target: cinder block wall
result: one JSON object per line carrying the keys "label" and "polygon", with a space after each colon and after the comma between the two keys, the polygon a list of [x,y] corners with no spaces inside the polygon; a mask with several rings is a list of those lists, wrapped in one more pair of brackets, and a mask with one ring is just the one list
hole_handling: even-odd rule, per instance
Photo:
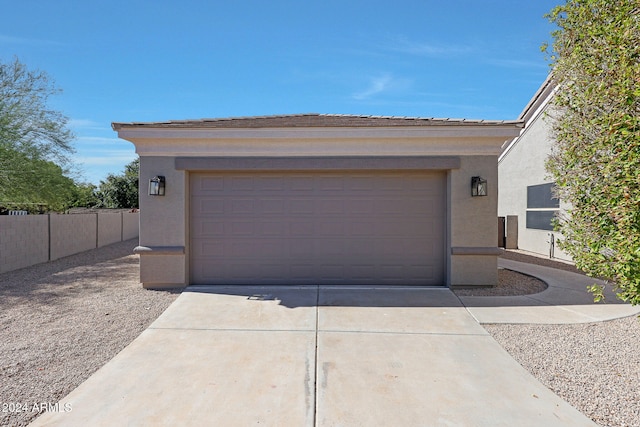
{"label": "cinder block wall", "polygon": [[139,236],[139,219],[140,215],[136,211],[135,213],[122,213],[122,240],[128,240]]}
{"label": "cinder block wall", "polygon": [[49,261],[49,246],[48,239],[49,217],[45,215],[3,216],[0,216],[0,273],[23,268],[35,264]]}
{"label": "cinder block wall", "polygon": [[93,249],[97,247],[96,242],[97,214],[58,215],[52,214],[50,217],[50,241],[51,243],[50,260],[54,260],[77,253]]}
{"label": "cinder block wall", "polygon": [[127,212],[125,213],[113,213],[60,215],[56,214],[46,215],[0,216],[0,273],[6,272],[53,260],[114,243],[138,237],[139,212]]}
{"label": "cinder block wall", "polygon": [[122,218],[123,214],[119,213],[97,213],[98,238],[97,241],[97,246],[100,247],[122,241]]}

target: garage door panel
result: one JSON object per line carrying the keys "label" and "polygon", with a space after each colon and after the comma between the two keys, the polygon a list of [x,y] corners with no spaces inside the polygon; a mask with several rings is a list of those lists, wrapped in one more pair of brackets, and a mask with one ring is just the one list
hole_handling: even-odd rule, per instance
{"label": "garage door panel", "polygon": [[407,181],[410,181],[411,177],[410,175],[406,175],[403,179],[397,179],[396,175],[386,174],[381,174],[381,176],[374,179],[376,183],[375,191],[393,192],[397,191],[401,191],[405,188]]}
{"label": "garage door panel", "polygon": [[310,216],[315,213],[315,199],[311,198],[297,198],[289,201],[289,213],[295,215],[305,215]]}
{"label": "garage door panel", "polygon": [[436,278],[435,274],[435,270],[432,266],[418,265],[409,265],[405,267],[407,271],[407,276],[412,277],[424,277],[429,280],[433,280]]}
{"label": "garage door panel", "polygon": [[252,176],[232,176],[225,181],[225,189],[228,189],[239,194],[246,191],[252,191],[254,188],[254,182],[255,178]]}
{"label": "garage door panel", "polygon": [[349,233],[352,238],[363,238],[368,237],[372,235],[372,231],[377,227],[377,222],[370,218],[359,220],[354,223],[350,224],[349,229]]}
{"label": "garage door panel", "polygon": [[207,261],[211,257],[220,258],[224,256],[224,248],[215,241],[205,241],[197,240],[192,242],[191,249],[192,253],[191,254],[192,259],[197,260]]}
{"label": "garage door panel", "polygon": [[291,259],[308,259],[312,258],[315,254],[315,242],[311,239],[289,239],[287,243],[289,253],[288,254]]}
{"label": "garage door panel", "polygon": [[191,193],[195,195],[204,194],[212,192],[219,192],[224,190],[224,178],[221,176],[211,176],[207,177],[202,177],[198,182],[196,186],[192,187],[194,191]]}
{"label": "garage door panel", "polygon": [[225,224],[225,236],[255,236],[254,224],[253,221],[248,220],[246,221],[239,221],[235,220]]}
{"label": "garage door panel", "polygon": [[290,274],[291,280],[296,281],[312,280],[317,277],[317,272],[314,263],[297,263],[293,261],[290,266]]}
{"label": "garage door panel", "polygon": [[281,264],[265,263],[261,263],[258,268],[262,273],[262,277],[267,280],[272,281],[268,284],[277,284],[277,282],[288,275],[288,267]]}
{"label": "garage door panel", "polygon": [[213,265],[206,260],[201,258],[199,259],[197,258],[192,260],[194,261],[191,271],[192,276],[197,277],[205,283],[209,282],[214,284],[216,278],[228,276],[225,266]]}
{"label": "garage door panel", "polygon": [[314,249],[315,255],[319,257],[319,262],[325,261],[326,262],[345,263],[349,261],[344,258],[346,253],[347,253],[345,249],[346,243],[343,238],[338,238],[332,239],[326,238],[328,239],[314,239]]}
{"label": "garage door panel", "polygon": [[193,236],[206,237],[217,237],[225,235],[225,224],[217,221],[202,220],[195,225],[192,232]]}
{"label": "garage door panel", "polygon": [[278,176],[269,175],[260,177],[262,183],[261,188],[264,191],[281,191],[286,189],[285,185],[286,181],[284,177]]}
{"label": "garage door panel", "polygon": [[339,237],[345,236],[347,232],[346,227],[348,226],[341,221],[321,220],[317,223],[316,223],[313,231],[315,236],[320,235],[330,237],[334,236]]}
{"label": "garage door panel", "polygon": [[352,265],[349,269],[349,277],[354,281],[372,281],[376,276],[376,267],[373,265]]}
{"label": "garage door panel", "polygon": [[345,201],[338,199],[328,199],[328,200],[317,201],[317,212],[322,215],[331,216],[338,216],[343,217],[345,210]]}
{"label": "garage door panel", "polygon": [[224,200],[208,197],[199,199],[197,206],[194,207],[194,213],[200,216],[207,216],[213,214],[218,214],[216,215],[224,214],[225,210],[225,204]]}
{"label": "garage door panel", "polygon": [[443,208],[440,202],[431,197],[426,196],[423,198],[417,198],[405,199],[402,203],[403,208],[409,212],[420,212],[423,214],[421,216],[431,217],[440,213],[435,210]]}
{"label": "garage door panel", "polygon": [[345,267],[341,264],[321,264],[320,267],[320,278],[322,279],[337,280],[342,280],[345,276]]}
{"label": "garage door panel", "polygon": [[231,239],[219,242],[219,246],[232,249],[224,254],[231,262],[235,259],[243,259],[253,260],[257,259],[276,260],[281,259],[286,255],[284,245],[282,241],[278,239]]}
{"label": "garage door panel", "polygon": [[320,191],[331,191],[338,190],[342,191],[344,188],[344,177],[341,175],[336,175],[332,176],[331,175],[327,176],[322,176],[317,178],[316,183],[316,188]]}
{"label": "garage door panel", "polygon": [[287,210],[286,206],[287,206],[285,199],[281,198],[269,198],[267,199],[262,199],[258,200],[258,208],[261,213],[265,216],[271,216],[273,215],[278,216],[282,216]]}
{"label": "garage door panel", "polygon": [[233,277],[238,283],[248,283],[252,280],[253,276],[253,270],[256,268],[253,262],[246,262],[236,261],[227,263],[225,267],[225,275],[229,277]]}
{"label": "garage door panel", "polygon": [[345,213],[349,215],[356,215],[364,219],[369,215],[375,212],[374,209],[374,201],[370,199],[361,199],[358,198],[350,200],[346,207]]}
{"label": "garage door panel", "polygon": [[284,284],[441,285],[444,281],[444,204],[445,173],[368,172],[312,173],[288,172],[248,172],[193,174],[191,180],[191,251],[190,260],[192,284]]}
{"label": "garage door panel", "polygon": [[373,243],[372,243],[374,239],[352,238],[345,243],[346,247],[346,251],[352,258],[353,262],[366,262],[371,263],[375,252],[375,248]]}
{"label": "garage door panel", "polygon": [[289,237],[295,238],[296,237],[313,237],[314,223],[312,220],[301,221],[294,218],[290,220],[288,225],[289,233]]}
{"label": "garage door panel", "polygon": [[245,198],[247,199],[240,199],[230,200],[228,204],[230,206],[231,214],[235,216],[238,215],[249,215],[253,216],[256,210],[254,204],[256,200]]}
{"label": "garage door panel", "polygon": [[259,237],[272,236],[284,236],[287,229],[286,225],[278,221],[270,221],[264,220],[256,225],[257,234]]}
{"label": "garage door panel", "polygon": [[412,277],[406,274],[407,272],[405,266],[400,264],[389,264],[387,265],[381,265],[378,270],[377,275],[385,284],[394,283],[404,283]]}
{"label": "garage door panel", "polygon": [[304,191],[306,192],[314,190],[314,175],[298,175],[289,181],[289,188],[294,191]]}
{"label": "garage door panel", "polygon": [[415,223],[403,222],[397,222],[392,220],[384,223],[384,227],[379,227],[378,235],[390,238],[400,237],[405,238],[412,238],[421,237],[424,235],[423,230],[418,230]]}
{"label": "garage door panel", "polygon": [[361,195],[360,193],[366,193],[375,189],[376,188],[375,183],[373,179],[373,175],[368,174],[364,175],[354,176],[353,179],[347,181],[344,187],[352,193],[357,195]]}

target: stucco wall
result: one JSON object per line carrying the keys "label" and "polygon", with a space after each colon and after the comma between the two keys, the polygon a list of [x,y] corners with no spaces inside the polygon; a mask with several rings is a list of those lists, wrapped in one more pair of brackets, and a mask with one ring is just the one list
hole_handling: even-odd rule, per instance
{"label": "stucco wall", "polygon": [[49,257],[48,232],[48,216],[44,215],[4,216],[0,216],[0,273],[26,267],[31,265],[48,261]]}
{"label": "stucco wall", "polygon": [[[498,179],[500,196],[498,206],[498,216],[514,215],[518,216],[518,249],[524,250],[548,256],[550,244],[550,234],[554,234],[556,241],[562,238],[561,234],[556,232],[526,228],[527,194],[527,187],[530,186],[553,182],[546,172],[545,163],[552,146],[549,121],[543,113],[531,122],[523,132],[518,141],[500,160],[498,170],[499,175]],[[555,258],[570,260],[570,256],[559,249],[556,244],[555,251]],[[560,201],[560,210],[566,209],[566,204]]]}
{"label": "stucco wall", "polygon": [[[461,156],[460,168],[451,169],[448,173],[447,183],[448,191],[447,244],[446,253],[451,254],[452,249],[470,250],[470,253],[447,256],[447,284],[453,286],[493,285],[497,284],[497,226],[496,219],[498,183],[497,157],[492,155],[477,156]],[[141,281],[145,287],[181,286],[189,283],[188,270],[188,222],[188,172],[175,169],[175,157],[141,156],[140,169],[140,216],[140,249]],[[166,196],[148,196],[147,181],[157,175],[164,175],[166,180]],[[471,176],[481,176],[488,181],[488,197],[471,197]]]}
{"label": "stucco wall", "polygon": [[[187,172],[175,170],[175,161],[174,157],[146,156],[140,158],[140,244],[150,248],[179,247],[185,248],[187,239],[186,228],[186,223],[188,216],[188,204],[186,200],[188,181]],[[184,251],[158,255],[159,250],[148,252],[140,252],[140,280],[145,287],[182,286],[188,282],[186,260],[187,255]],[[166,187],[164,196],[148,196],[148,181],[156,175],[165,176]]]}
{"label": "stucco wall", "polygon": [[[468,253],[463,255],[450,255],[449,286],[495,285],[497,281],[497,258],[496,254],[497,230],[496,212],[498,199],[496,156],[463,156],[460,169],[451,170],[449,174],[450,202],[449,214],[450,218],[450,242],[451,250]],[[471,197],[471,176],[480,176],[487,180],[488,195],[480,197]],[[479,251],[486,254],[479,255]]]}

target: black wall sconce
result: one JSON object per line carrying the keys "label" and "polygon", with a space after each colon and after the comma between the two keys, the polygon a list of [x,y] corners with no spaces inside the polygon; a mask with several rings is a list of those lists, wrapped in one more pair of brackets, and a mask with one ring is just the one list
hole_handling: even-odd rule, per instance
{"label": "black wall sconce", "polygon": [[483,196],[487,196],[487,180],[479,176],[475,176],[471,178],[471,193],[472,197]]}
{"label": "black wall sconce", "polygon": [[154,196],[165,196],[165,176],[155,176],[149,180],[149,195]]}

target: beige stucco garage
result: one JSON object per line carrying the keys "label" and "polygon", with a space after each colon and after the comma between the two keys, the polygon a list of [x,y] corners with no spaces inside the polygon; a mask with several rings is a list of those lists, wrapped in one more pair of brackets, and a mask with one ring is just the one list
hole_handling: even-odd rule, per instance
{"label": "beige stucco garage", "polygon": [[[487,286],[497,283],[497,160],[502,143],[518,135],[523,125],[519,122],[308,114],[296,115],[176,121],[149,123],[113,123],[119,137],[133,142],[140,157],[140,247],[141,282],[146,287],[182,286],[187,284],[384,285]],[[471,197],[471,180],[475,175],[487,180],[488,195],[483,197]],[[164,176],[166,189],[163,196],[148,195],[147,186],[150,178]]]}

